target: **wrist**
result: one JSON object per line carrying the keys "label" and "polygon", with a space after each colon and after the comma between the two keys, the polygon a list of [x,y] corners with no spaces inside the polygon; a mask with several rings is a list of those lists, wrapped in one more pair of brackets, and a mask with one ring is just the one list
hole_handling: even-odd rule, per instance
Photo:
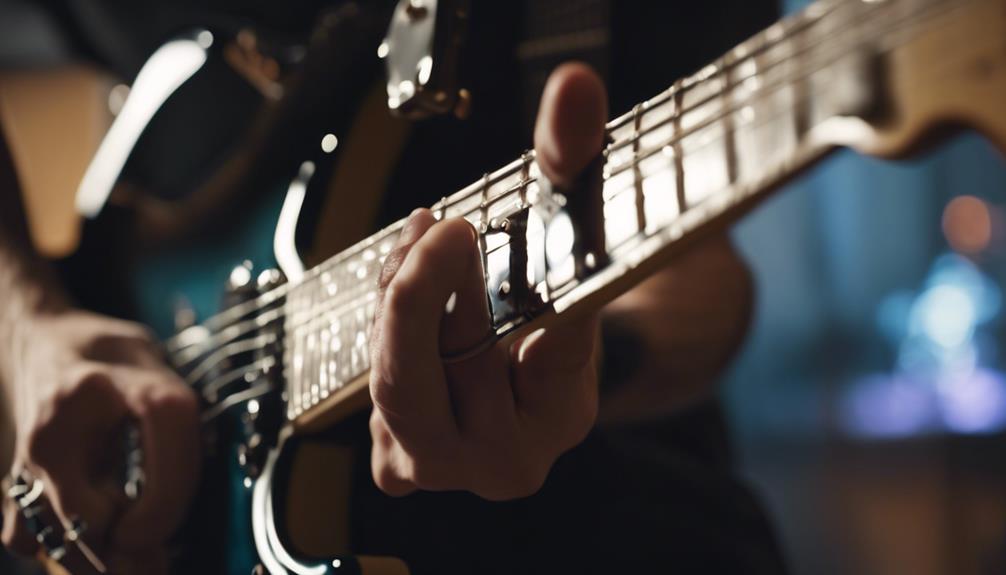
{"label": "wrist", "polygon": [[67,310],[66,301],[59,290],[53,288],[52,284],[34,276],[18,275],[15,270],[10,270],[0,275],[0,288],[0,294],[4,295],[5,303],[0,308],[0,382],[11,403],[16,402],[18,376],[29,347],[37,342],[38,327],[48,319],[63,313]]}

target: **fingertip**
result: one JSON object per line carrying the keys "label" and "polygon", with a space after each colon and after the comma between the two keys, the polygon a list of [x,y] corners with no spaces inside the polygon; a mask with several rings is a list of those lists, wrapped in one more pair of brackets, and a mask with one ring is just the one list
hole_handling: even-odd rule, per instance
{"label": "fingertip", "polygon": [[459,245],[467,247],[474,247],[477,245],[478,235],[474,226],[464,218],[453,218],[442,222],[443,230],[446,241],[455,242]]}
{"label": "fingertip", "polygon": [[413,243],[428,231],[438,221],[432,211],[426,208],[420,208],[413,211],[406,220],[399,237],[398,242],[399,246]]}
{"label": "fingertip", "polygon": [[601,150],[603,146],[608,109],[607,94],[603,81],[587,64],[572,62],[560,66],[552,73],[543,92],[535,132],[535,145],[539,165],[548,178],[559,184],[569,184],[576,176]]}

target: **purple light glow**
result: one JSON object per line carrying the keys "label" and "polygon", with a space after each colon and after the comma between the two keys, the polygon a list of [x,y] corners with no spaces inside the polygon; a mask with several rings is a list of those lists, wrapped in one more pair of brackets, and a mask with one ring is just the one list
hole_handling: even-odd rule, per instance
{"label": "purple light glow", "polygon": [[928,432],[939,427],[939,416],[934,394],[929,386],[921,382],[914,382],[903,376],[890,376],[883,374],[875,374],[863,378],[854,383],[840,405],[840,422],[847,432],[854,436],[869,438],[894,439]]}
{"label": "purple light glow", "polygon": [[984,369],[979,369],[969,373],[958,375],[948,375],[940,380],[940,405],[943,422],[948,431],[965,434],[975,434],[992,433],[1006,428],[1006,382],[1002,374]]}

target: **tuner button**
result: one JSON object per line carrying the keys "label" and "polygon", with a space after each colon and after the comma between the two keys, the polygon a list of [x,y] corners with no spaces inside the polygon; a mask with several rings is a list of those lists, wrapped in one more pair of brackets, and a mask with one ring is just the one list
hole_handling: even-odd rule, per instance
{"label": "tuner button", "polygon": [[283,274],[277,269],[266,269],[257,277],[257,287],[261,290],[266,290],[275,287],[283,282]]}
{"label": "tuner button", "polygon": [[252,264],[250,261],[246,261],[239,265],[234,267],[230,273],[228,285],[229,289],[234,290],[243,288],[249,285],[252,279]]}

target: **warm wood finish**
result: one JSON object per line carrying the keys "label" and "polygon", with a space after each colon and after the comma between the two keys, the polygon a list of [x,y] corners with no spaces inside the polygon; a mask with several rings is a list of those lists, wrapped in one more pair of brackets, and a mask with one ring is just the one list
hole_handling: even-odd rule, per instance
{"label": "warm wood finish", "polygon": [[888,157],[903,156],[929,140],[925,137],[935,129],[950,125],[974,128],[984,133],[1006,153],[1006,0],[968,0],[959,3],[951,10],[933,19],[928,28],[893,50],[888,59],[887,87],[893,110],[889,118],[873,127],[877,131],[846,142],[865,154]]}

